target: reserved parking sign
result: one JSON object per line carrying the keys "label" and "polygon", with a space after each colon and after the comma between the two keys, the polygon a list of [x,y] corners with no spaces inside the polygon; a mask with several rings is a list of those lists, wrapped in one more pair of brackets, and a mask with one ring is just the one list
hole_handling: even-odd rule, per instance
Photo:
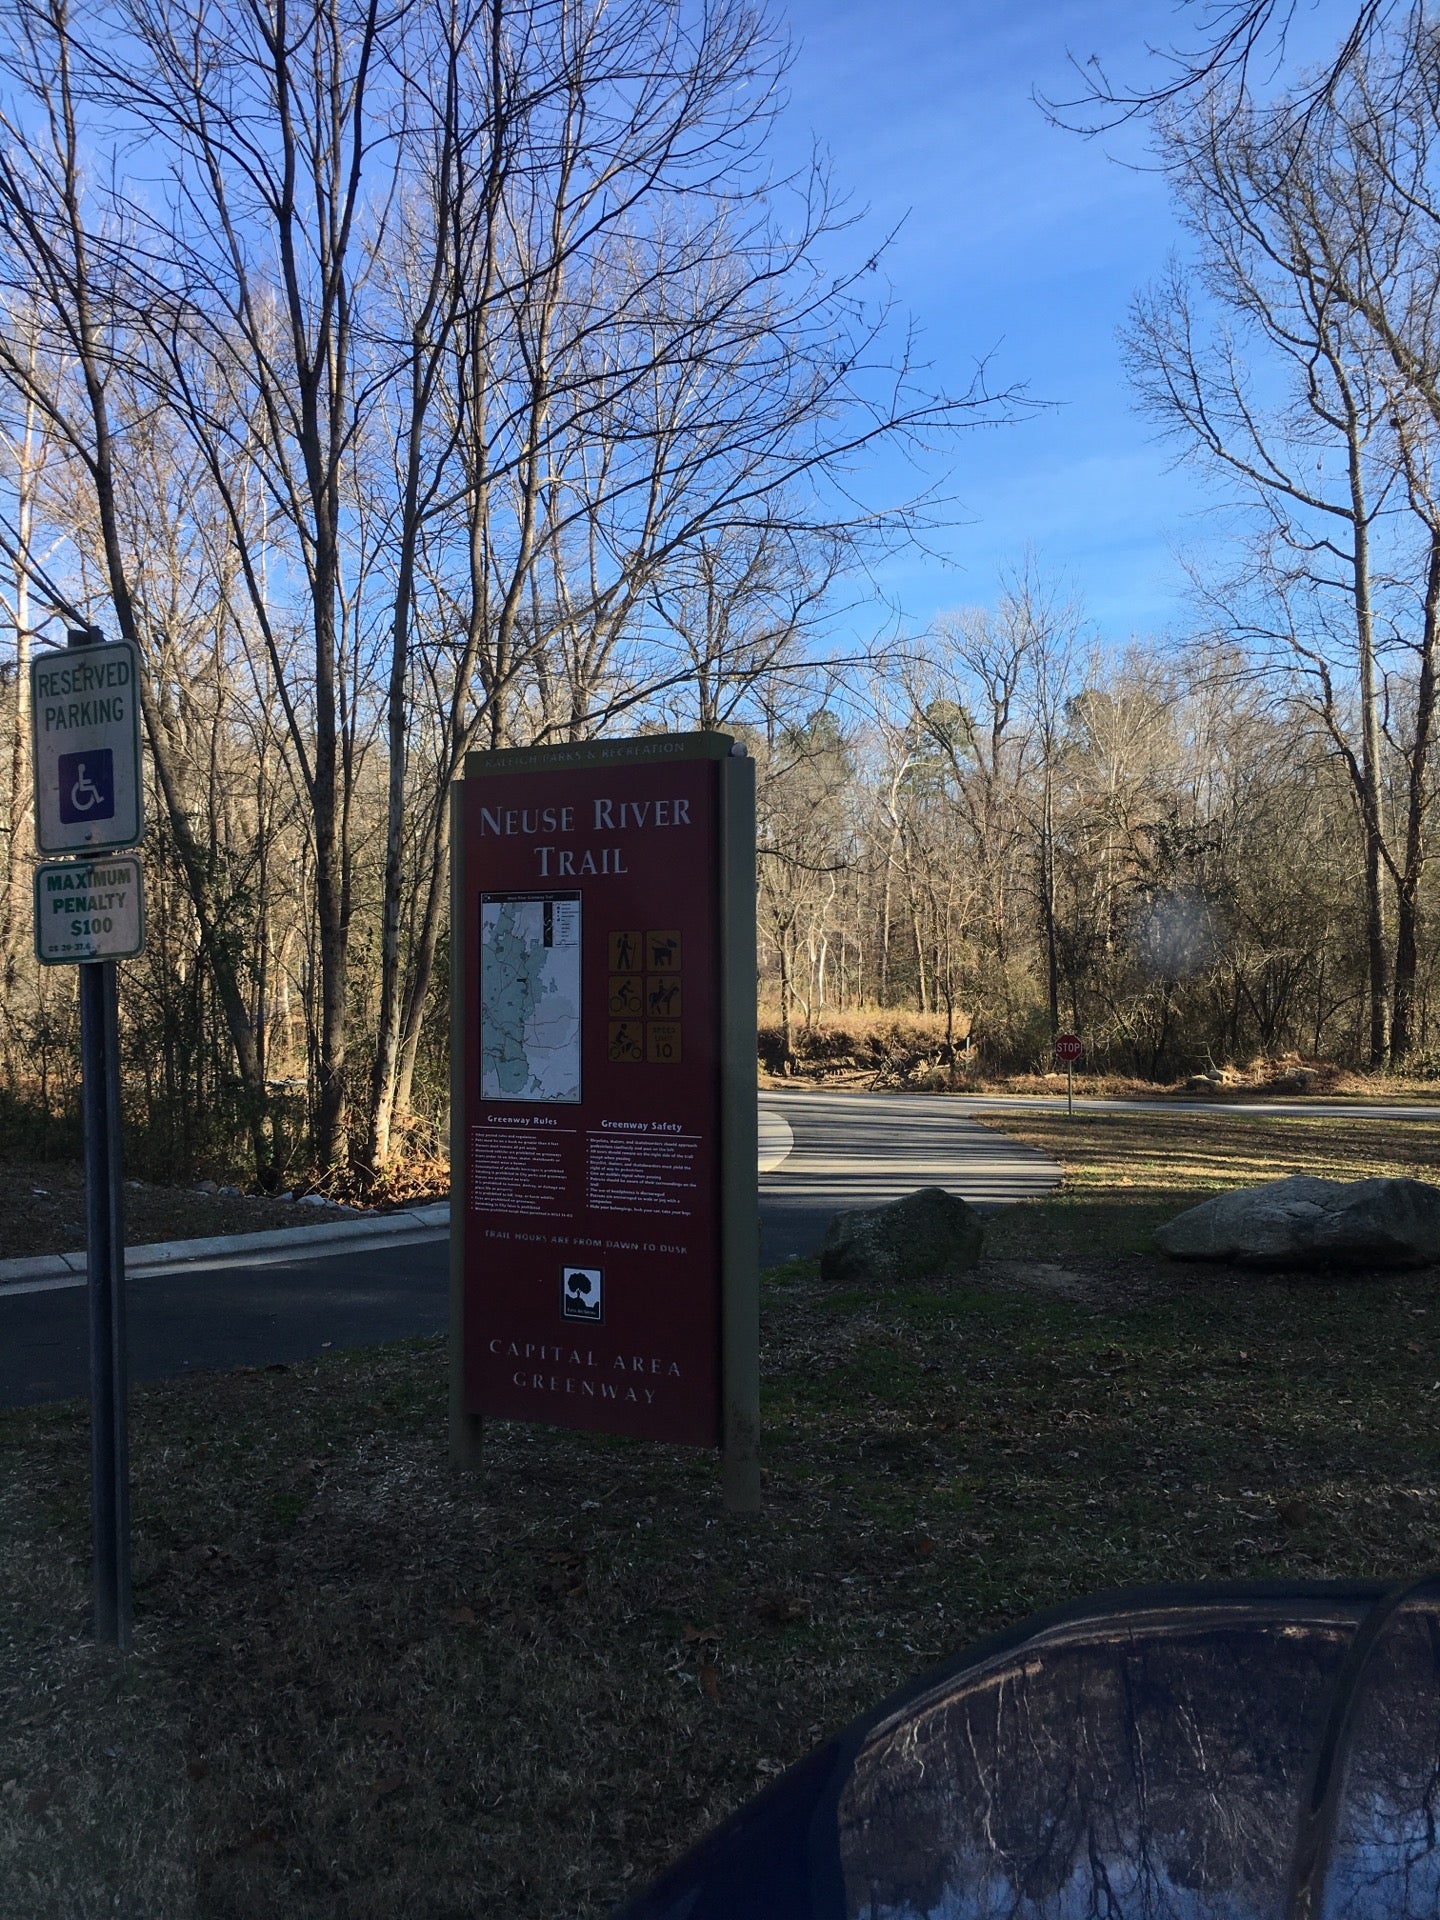
{"label": "reserved parking sign", "polygon": [[31,697],[36,843],[40,853],[95,852],[133,846],[144,832],[140,743],[139,661],[137,648],[127,640],[36,653],[31,662]]}

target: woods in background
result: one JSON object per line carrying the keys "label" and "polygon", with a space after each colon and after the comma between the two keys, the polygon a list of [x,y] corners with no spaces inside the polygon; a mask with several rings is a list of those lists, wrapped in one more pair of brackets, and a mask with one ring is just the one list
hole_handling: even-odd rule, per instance
{"label": "woods in background", "polygon": [[[1073,1026],[1085,1035],[1087,1065],[1164,1081],[1213,1065],[1290,1052],[1363,1066],[1368,1060],[1369,1004],[1364,945],[1363,832],[1348,776],[1302,704],[1277,697],[1237,652],[1176,658],[1172,650],[1134,645],[1115,654],[1085,645],[1078,616],[1029,578],[1002,596],[994,609],[959,616],[891,664],[874,717],[841,734],[827,712],[757,748],[762,764],[761,944],[769,996],[783,1039],[773,1064],[799,1051],[798,1030],[839,1013],[886,1007],[929,1013],[933,1056],[995,1072],[1048,1069],[1055,1032]],[[1411,1066],[1427,1058],[1437,1015],[1431,949],[1422,939]],[[1404,766],[1396,756],[1386,800],[1403,799]]]}
{"label": "woods in background", "polygon": [[[1283,14],[1259,1],[1226,11],[1202,58],[1175,66],[1174,85],[1132,97],[1087,82],[1088,109],[1148,114],[1188,248],[1164,281],[1136,300],[1123,346],[1138,400],[1179,452],[1215,480],[1230,558],[1195,578],[1201,624],[1184,644],[1081,645],[1082,623],[1027,573],[993,610],[945,623],[889,670],[874,722],[850,734],[848,836],[825,884],[799,867],[766,924],[786,1035],[796,1012],[845,994],[944,1012],[951,1054],[957,1000],[993,1059],[1015,1067],[1041,1064],[1061,1024],[1081,1027],[1095,1063],[1162,1078],[1214,1061],[1290,1050],[1377,1069],[1425,1064],[1434,1042],[1432,829],[1440,590],[1440,33],[1426,6],[1364,8],[1335,63],[1259,104],[1246,85],[1254,34],[1284,30]],[[836,742],[793,737],[796,759],[834,767]]]}
{"label": "woods in background", "polygon": [[1064,1025],[1085,1033],[1091,1062],[1164,1079],[1206,1063],[1291,1051],[1360,1066],[1427,1068],[1436,1036],[1431,839],[1440,568],[1439,47],[1425,8],[1392,10],[1323,79],[1257,105],[1232,61],[1146,106],[1188,243],[1185,263],[1136,301],[1124,348],[1140,404],[1217,483],[1233,562],[1196,580],[1201,619],[1187,640],[1101,635],[1033,563],[992,600],[903,640],[872,641],[866,566],[922,524],[925,507],[860,497],[873,450],[897,442],[920,454],[957,426],[1012,416],[1015,395],[928,393],[862,272],[835,270],[843,233],[820,168],[777,183],[764,163],[787,52],[740,0],[411,0],[212,5],[209,0],[17,0],[0,29],[0,546],[7,564],[0,863],[0,1092],[19,1125],[69,1124],[74,1086],[74,979],[31,960],[27,658],[89,620],[140,645],[151,793],[148,954],[123,971],[128,1102],[150,1168],[349,1169],[370,1185],[444,1140],[449,785],[470,750],[660,727],[725,726],[743,735],[761,767],[760,941],[782,1065],[830,1014],[908,1008],[931,1019],[940,1056],[1029,1071]]}
{"label": "woods in background", "polygon": [[714,724],[787,681],[837,573],[910,533],[917,510],[860,499],[852,471],[877,441],[912,443],[1009,410],[983,392],[933,396],[918,383],[864,267],[837,270],[839,226],[820,165],[777,182],[764,157],[788,52],[764,16],[734,0],[699,8],[683,0],[304,0],[284,7],[191,0],[17,0],[0,28],[0,376],[8,451],[0,539],[11,561],[10,767],[0,1043],[12,1074],[34,1081],[38,1036],[74,983],[35,980],[27,964],[28,776],[23,743],[25,667],[34,638],[89,619],[139,644],[156,827],[149,847],[156,946],[126,1000],[146,1116],[173,1111],[179,1160],[209,1131],[247,1133],[252,1161],[270,1173],[286,1155],[290,1082],[299,1081],[312,1157],[378,1178],[419,1105],[434,1131],[449,849],[446,792],[467,751],[674,722]]}

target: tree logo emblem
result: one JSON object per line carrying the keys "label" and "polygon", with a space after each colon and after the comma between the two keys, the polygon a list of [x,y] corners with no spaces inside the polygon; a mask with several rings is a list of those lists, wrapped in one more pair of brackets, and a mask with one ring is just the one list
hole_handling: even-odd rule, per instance
{"label": "tree logo emblem", "polygon": [[603,1318],[603,1274],[601,1270],[566,1265],[562,1270],[562,1317],[569,1320],[600,1322]]}

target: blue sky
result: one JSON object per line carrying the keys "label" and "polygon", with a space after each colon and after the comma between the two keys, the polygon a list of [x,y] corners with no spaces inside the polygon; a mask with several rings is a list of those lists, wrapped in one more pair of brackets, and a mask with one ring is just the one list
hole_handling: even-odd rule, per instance
{"label": "blue sky", "polygon": [[[938,611],[994,599],[1001,572],[1033,553],[1043,571],[1075,592],[1105,641],[1185,632],[1190,619],[1181,551],[1200,557],[1224,537],[1209,508],[1216,497],[1133,410],[1116,337],[1132,297],[1183,243],[1161,180],[1116,159],[1145,162],[1144,134],[1132,129],[1089,141],[1050,127],[1030,99],[1032,87],[1064,93],[1067,49],[1133,75],[1145,71],[1145,41],[1172,42],[1186,27],[1163,0],[1013,0],[1007,5],[965,0],[777,0],[777,13],[797,43],[780,157],[800,152],[812,135],[830,152],[836,184],[869,210],[867,234],[905,222],[885,264],[898,301],[919,325],[922,352],[946,387],[963,388],[978,357],[989,354],[995,383],[1021,382],[1052,407],[1015,426],[966,436],[951,476],[969,522],[937,536],[943,562],[912,555],[885,568],[880,581],[917,629]],[[1326,43],[1346,11],[1323,0],[1300,25],[1310,44]]]}

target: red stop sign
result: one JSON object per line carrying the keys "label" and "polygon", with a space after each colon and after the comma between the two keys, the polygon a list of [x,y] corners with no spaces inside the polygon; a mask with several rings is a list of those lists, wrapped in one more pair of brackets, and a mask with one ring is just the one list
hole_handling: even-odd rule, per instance
{"label": "red stop sign", "polygon": [[1080,1037],[1072,1032],[1064,1032],[1057,1036],[1054,1045],[1055,1056],[1064,1063],[1072,1063],[1078,1060],[1084,1051]]}

